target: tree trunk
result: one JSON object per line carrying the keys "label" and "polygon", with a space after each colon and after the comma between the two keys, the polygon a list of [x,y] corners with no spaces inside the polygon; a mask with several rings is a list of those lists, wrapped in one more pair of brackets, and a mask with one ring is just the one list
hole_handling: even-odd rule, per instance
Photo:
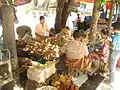
{"label": "tree trunk", "polygon": [[62,21],[61,23],[62,19],[62,15],[64,6],[65,0],[58,0],[57,5],[56,13],[57,11],[56,15],[55,26],[56,33],[59,33],[62,28],[61,29],[62,26],[61,25]]}
{"label": "tree trunk", "polygon": [[42,3],[43,10],[47,11],[49,6],[50,0],[44,0],[43,5]]}
{"label": "tree trunk", "polygon": [[38,0],[33,0],[33,5],[36,6],[38,5]]}
{"label": "tree trunk", "polygon": [[115,0],[112,0],[112,4],[110,12],[108,25],[109,31],[111,28],[112,23],[112,19],[114,12],[115,4]]}
{"label": "tree trunk", "polygon": [[100,14],[99,7],[100,3],[99,5],[99,0],[95,0],[94,3],[93,11],[92,18],[91,29],[90,30],[89,39],[92,44],[96,43],[95,42],[97,29],[97,26]]}
{"label": "tree trunk", "polygon": [[57,11],[56,9],[57,15],[56,13],[55,27],[56,33],[59,33],[63,27],[64,28],[65,28],[67,19],[69,15],[71,10],[74,5],[75,0],[58,0],[57,3]]}
{"label": "tree trunk", "polygon": [[64,4],[64,7],[62,17],[62,26],[61,24],[62,28],[65,28],[67,20],[68,17],[73,6],[74,2],[74,0],[72,0]]}
{"label": "tree trunk", "polygon": [[[18,67],[17,53],[16,50],[15,36],[14,31],[14,8],[12,6],[8,5],[7,4],[6,0],[3,0],[2,1],[2,5],[3,3],[2,8],[2,20],[3,34],[3,42],[4,48],[9,50],[11,55],[11,59],[10,57],[11,61],[12,69],[13,73],[15,71],[17,71]],[[9,83],[8,83],[5,85],[4,86],[2,89],[3,90],[13,90],[14,81],[13,83],[13,81]],[[9,3],[10,5],[12,1],[12,0],[7,0]],[[14,76],[14,73],[13,74]]]}
{"label": "tree trunk", "polygon": [[[12,71],[13,70],[14,72],[17,68],[18,70],[18,62],[17,58],[16,45],[15,41],[14,26],[14,11],[13,7],[7,5],[6,1],[5,3],[6,0],[2,0],[2,2],[4,5],[2,7],[2,20],[3,32],[3,36],[4,48],[9,50],[11,54]],[[8,0],[9,3],[13,2],[11,1],[13,0]]]}

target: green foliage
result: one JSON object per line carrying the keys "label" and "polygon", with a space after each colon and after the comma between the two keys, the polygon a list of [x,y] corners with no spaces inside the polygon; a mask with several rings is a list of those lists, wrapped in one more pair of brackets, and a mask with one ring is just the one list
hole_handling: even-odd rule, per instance
{"label": "green foliage", "polygon": [[52,1],[49,3],[49,7],[50,6],[58,5],[57,4],[56,0]]}
{"label": "green foliage", "polygon": [[77,22],[77,25],[76,23],[78,30],[83,30],[84,28],[84,23],[82,22]]}
{"label": "green foliage", "polygon": [[99,0],[99,9],[100,11],[104,9],[102,6],[104,4],[109,0]]}
{"label": "green foliage", "polygon": [[116,0],[116,2],[120,3],[120,0]]}
{"label": "green foliage", "polygon": [[42,57],[39,55],[37,55],[36,58],[39,63],[44,64],[48,61],[46,60]]}
{"label": "green foliage", "polygon": [[71,12],[79,13],[77,12],[79,12],[77,8],[78,7],[73,7],[75,8],[72,8]]}
{"label": "green foliage", "polygon": [[104,4],[108,1],[106,0],[99,0],[100,5],[101,4]]}
{"label": "green foliage", "polygon": [[27,10],[29,9],[25,10],[25,13],[28,13],[32,10]]}

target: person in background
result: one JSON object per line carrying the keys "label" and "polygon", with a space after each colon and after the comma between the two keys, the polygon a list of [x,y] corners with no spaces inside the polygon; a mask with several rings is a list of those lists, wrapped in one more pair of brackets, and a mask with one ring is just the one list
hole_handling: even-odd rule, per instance
{"label": "person in background", "polygon": [[76,24],[77,28],[77,30],[80,30],[84,29],[84,23],[82,21],[82,17],[79,16],[79,14],[77,14]]}
{"label": "person in background", "polygon": [[119,28],[120,24],[120,23],[113,23],[113,26],[115,30],[114,29],[114,34],[115,34],[112,40],[112,42],[110,50],[110,75],[111,83],[113,86],[113,90],[115,87],[114,84],[115,86],[116,76],[115,78],[116,72],[116,66],[118,59],[119,61],[120,55],[120,26]]}
{"label": "person in background", "polygon": [[105,72],[108,72],[108,62],[110,51],[110,44],[109,35],[109,31],[106,29],[102,29],[101,31],[101,35],[103,39],[102,48],[102,59],[104,64],[104,68],[103,68]]}
{"label": "person in background", "polygon": [[81,18],[79,14],[77,14],[77,17],[76,22],[81,22]]}
{"label": "person in background", "polygon": [[85,31],[89,29],[90,27],[89,23],[87,19],[88,18],[84,18],[84,29]]}
{"label": "person in background", "polygon": [[36,25],[36,28],[35,32],[36,38],[39,38],[37,39],[41,38],[45,39],[45,38],[49,37],[49,34],[53,34],[48,27],[46,23],[45,25],[45,20],[44,16],[40,16],[40,23]]}

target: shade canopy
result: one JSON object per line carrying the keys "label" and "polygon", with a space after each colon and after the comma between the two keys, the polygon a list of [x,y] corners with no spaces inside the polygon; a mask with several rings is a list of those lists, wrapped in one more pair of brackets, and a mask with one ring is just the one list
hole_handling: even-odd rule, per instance
{"label": "shade canopy", "polygon": [[[13,5],[23,5],[28,3],[32,1],[33,0],[15,0],[15,4]],[[0,1],[0,6],[1,8],[2,4],[1,0]],[[7,1],[8,0],[6,0],[6,1]]]}
{"label": "shade canopy", "polygon": [[15,0],[15,4],[17,5],[21,5],[26,4],[32,1],[33,0]]}

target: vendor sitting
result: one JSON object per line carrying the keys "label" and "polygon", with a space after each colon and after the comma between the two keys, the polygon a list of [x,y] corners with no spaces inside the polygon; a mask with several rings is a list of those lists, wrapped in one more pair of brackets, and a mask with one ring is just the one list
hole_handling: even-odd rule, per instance
{"label": "vendor sitting", "polygon": [[51,34],[53,35],[53,34],[48,27],[46,23],[45,25],[45,20],[44,16],[40,16],[40,23],[36,25],[36,31],[35,32],[36,38],[40,39],[39,38],[45,39],[50,36],[48,35]]}
{"label": "vendor sitting", "polygon": [[72,41],[67,42],[62,48],[61,50],[61,54],[62,52],[64,56],[65,55],[66,60],[65,58],[65,65],[69,67],[75,68],[80,67],[81,59],[88,55],[88,48],[87,47],[82,41],[83,37],[82,39],[83,32],[82,34],[79,30],[75,30],[73,33],[74,40]]}

